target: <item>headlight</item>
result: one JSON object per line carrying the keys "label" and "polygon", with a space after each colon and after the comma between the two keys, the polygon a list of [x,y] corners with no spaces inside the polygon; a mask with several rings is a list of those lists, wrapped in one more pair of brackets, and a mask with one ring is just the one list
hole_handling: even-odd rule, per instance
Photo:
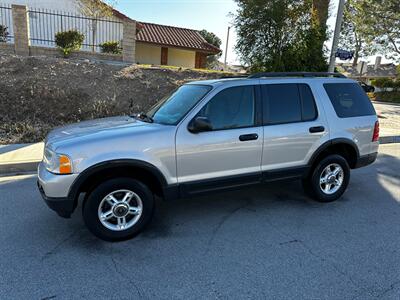
{"label": "headlight", "polygon": [[72,172],[72,163],[70,159],[67,155],[55,153],[55,152],[51,150],[46,148],[44,152],[43,162],[46,169],[50,172],[57,174],[71,174]]}

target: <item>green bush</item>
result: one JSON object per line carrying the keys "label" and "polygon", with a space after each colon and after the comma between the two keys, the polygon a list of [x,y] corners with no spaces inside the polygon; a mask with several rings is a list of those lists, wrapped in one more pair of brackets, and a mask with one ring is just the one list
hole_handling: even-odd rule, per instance
{"label": "green bush", "polygon": [[392,79],[388,78],[378,78],[371,81],[372,85],[379,88],[388,88],[392,87],[393,81]]}
{"label": "green bush", "polygon": [[3,43],[7,42],[7,38],[9,34],[7,31],[8,28],[6,26],[2,25],[0,25],[0,42],[5,42]]}
{"label": "green bush", "polygon": [[100,44],[101,52],[103,53],[120,54],[122,53],[122,46],[121,48],[119,42],[115,41],[109,41],[102,44]]}
{"label": "green bush", "polygon": [[378,92],[374,93],[374,100],[380,101],[383,102],[399,103],[400,105],[400,92],[396,91],[388,91],[384,92]]}
{"label": "green bush", "polygon": [[84,39],[84,35],[79,32],[80,31],[74,30],[68,30],[70,31],[58,32],[55,36],[55,42],[58,48],[62,50],[64,56],[67,57],[72,51],[79,50],[81,47],[83,43]]}

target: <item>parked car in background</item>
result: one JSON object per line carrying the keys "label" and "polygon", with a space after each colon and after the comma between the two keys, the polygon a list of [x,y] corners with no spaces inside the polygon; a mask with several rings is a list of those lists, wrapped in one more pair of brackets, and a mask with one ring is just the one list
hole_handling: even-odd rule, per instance
{"label": "parked car in background", "polygon": [[45,202],[62,217],[70,217],[77,206],[79,197],[83,196],[83,219],[91,232],[102,239],[112,241],[128,239],[139,233],[151,219],[155,205],[154,194],[166,200],[199,195],[283,179],[301,179],[306,192],[317,201],[328,202],[336,200],[345,192],[350,180],[350,170],[371,164],[377,157],[379,141],[379,124],[374,108],[363,90],[357,82],[336,73],[260,73],[244,78],[236,78],[191,82],[180,87],[151,109],[148,113],[130,117],[117,117],[83,122],[56,129],[49,134],[45,142],[44,157],[38,168],[38,185]]}
{"label": "parked car in background", "polygon": [[371,93],[375,91],[375,87],[371,85],[369,85],[362,81],[358,81],[358,82],[362,88],[363,88],[366,93]]}

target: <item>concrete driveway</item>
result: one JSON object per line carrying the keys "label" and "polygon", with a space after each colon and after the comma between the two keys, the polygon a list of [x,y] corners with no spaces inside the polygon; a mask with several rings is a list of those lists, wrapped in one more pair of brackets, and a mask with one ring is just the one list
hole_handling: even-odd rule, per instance
{"label": "concrete driveway", "polygon": [[283,299],[400,299],[400,144],[381,146],[379,159],[373,166],[353,171],[349,189],[338,202],[327,204],[316,203],[305,197],[298,182],[276,183],[266,186],[193,199],[161,203],[151,226],[136,239],[119,243],[107,243],[94,238],[82,224],[80,207],[71,220],[61,219],[46,207],[36,189],[34,176],[2,178],[0,182],[0,299],[72,299],[77,298],[140,299],[242,299],[246,298]]}

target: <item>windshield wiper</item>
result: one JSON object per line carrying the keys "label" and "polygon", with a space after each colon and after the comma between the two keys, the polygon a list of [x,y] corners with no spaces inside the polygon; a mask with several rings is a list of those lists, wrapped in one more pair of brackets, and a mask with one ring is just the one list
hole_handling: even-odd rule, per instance
{"label": "windshield wiper", "polygon": [[145,113],[142,112],[138,114],[134,116],[132,116],[140,120],[145,122],[152,123],[154,122],[153,118],[149,116]]}

